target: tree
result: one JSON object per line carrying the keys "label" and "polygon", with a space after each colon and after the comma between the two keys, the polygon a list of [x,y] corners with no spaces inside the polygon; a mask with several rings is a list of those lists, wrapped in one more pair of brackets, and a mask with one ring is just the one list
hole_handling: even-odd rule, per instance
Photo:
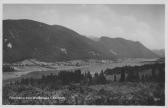
{"label": "tree", "polygon": [[116,74],[114,74],[114,81],[116,82],[117,81],[116,78]]}
{"label": "tree", "polygon": [[99,82],[99,83],[104,84],[106,83],[106,79],[103,71],[100,72],[102,73],[100,73],[98,78]]}
{"label": "tree", "polygon": [[75,70],[73,77],[73,78],[75,81],[76,82],[80,82],[81,78],[82,80],[81,70]]}
{"label": "tree", "polygon": [[93,81],[93,83],[96,84],[98,83],[98,78],[99,76],[97,72],[94,74]]}
{"label": "tree", "polygon": [[159,70],[158,81],[161,82],[165,82],[165,68],[164,64],[163,64],[159,66]]}
{"label": "tree", "polygon": [[120,82],[126,81],[125,80],[125,71],[123,71],[125,70],[121,71],[121,75]]}
{"label": "tree", "polygon": [[141,77],[141,81],[144,82],[145,80],[145,78],[144,73]]}
{"label": "tree", "polygon": [[87,82],[90,84],[92,81],[92,76],[88,70],[87,75]]}
{"label": "tree", "polygon": [[152,80],[154,81],[158,80],[156,78],[156,74],[155,71],[156,73],[156,68],[154,67],[152,67]]}
{"label": "tree", "polygon": [[129,71],[128,73],[127,80],[128,81],[134,82],[137,81],[137,73],[133,71]]}

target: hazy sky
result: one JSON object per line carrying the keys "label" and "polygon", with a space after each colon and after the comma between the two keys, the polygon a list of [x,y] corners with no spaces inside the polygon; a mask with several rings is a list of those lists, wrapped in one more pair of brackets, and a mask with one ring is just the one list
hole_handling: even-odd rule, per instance
{"label": "hazy sky", "polygon": [[80,5],[76,4],[72,5],[73,4],[61,5],[49,5],[43,4],[36,5],[30,4],[22,5],[24,4],[17,5],[19,4],[5,4],[3,7],[3,19],[30,19],[42,22],[49,24],[56,24],[65,26],[70,28],[76,31],[81,34],[88,36],[99,37],[103,36],[114,37],[122,37],[130,40],[139,41],[147,47],[151,49],[157,49],[164,48],[164,16],[165,18],[164,11],[164,5],[155,4],[151,5],[139,4],[121,4],[115,5],[117,4],[97,5]]}

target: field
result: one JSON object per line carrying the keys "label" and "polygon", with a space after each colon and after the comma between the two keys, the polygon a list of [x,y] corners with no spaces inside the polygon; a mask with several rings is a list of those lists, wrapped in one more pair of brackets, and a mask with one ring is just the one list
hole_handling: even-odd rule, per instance
{"label": "field", "polygon": [[[62,87],[56,90],[38,89],[40,88],[29,86],[24,86],[16,85],[11,86],[11,85],[6,86],[2,89],[5,89],[3,99],[3,103],[6,104],[49,104],[54,105],[52,104],[77,105],[164,105],[164,90],[162,86],[158,84],[154,83],[134,83],[130,82],[124,83],[120,83],[114,82],[114,83],[103,85],[80,86],[78,85],[70,85]],[[45,98],[51,98],[49,99],[10,99],[9,96],[12,97],[37,97],[39,96]],[[57,97],[54,100],[53,97]],[[58,99],[61,98],[63,99]]]}

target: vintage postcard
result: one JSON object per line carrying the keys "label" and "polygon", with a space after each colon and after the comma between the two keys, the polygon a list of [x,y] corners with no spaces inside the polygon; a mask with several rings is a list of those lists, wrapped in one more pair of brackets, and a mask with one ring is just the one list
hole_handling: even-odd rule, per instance
{"label": "vintage postcard", "polygon": [[50,4],[24,3],[2,3],[2,10],[2,55],[3,59],[2,64],[2,105],[83,105],[124,106],[165,106],[166,101],[165,100],[166,95],[165,90],[165,4],[161,3],[155,4],[99,4],[93,3],[89,4],[57,3]]}

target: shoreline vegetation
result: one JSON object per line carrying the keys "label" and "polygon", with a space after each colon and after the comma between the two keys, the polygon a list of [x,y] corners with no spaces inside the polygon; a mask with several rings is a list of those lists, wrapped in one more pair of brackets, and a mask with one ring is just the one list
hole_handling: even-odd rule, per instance
{"label": "shoreline vegetation", "polygon": [[[59,104],[66,105],[160,105],[164,105],[165,103],[165,63],[156,63],[154,64],[145,64],[141,66],[129,66],[117,67],[112,69],[108,68],[106,70],[96,73],[92,75],[90,71],[83,73],[79,70],[71,71],[61,71],[57,74],[42,75],[42,78],[23,78],[13,81],[9,81],[9,83],[3,85],[3,105],[32,105],[36,104],[39,105],[43,104],[50,105],[61,105]],[[60,101],[59,99],[12,99],[8,97],[39,97],[37,96],[46,97],[64,97],[65,99]]]}

